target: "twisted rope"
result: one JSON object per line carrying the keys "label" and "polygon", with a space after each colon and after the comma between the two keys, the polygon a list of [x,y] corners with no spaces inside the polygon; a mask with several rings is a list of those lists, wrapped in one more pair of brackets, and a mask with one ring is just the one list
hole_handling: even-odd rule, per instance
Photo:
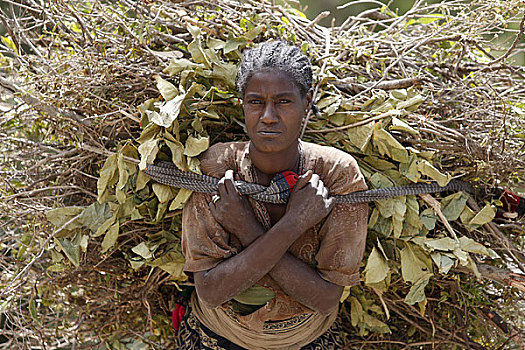
{"label": "twisted rope", "polygon": [[[459,191],[461,190],[473,193],[472,187],[465,182],[457,180],[452,180],[445,187],[440,186],[436,183],[420,183],[402,186],[359,191],[344,195],[338,195],[334,196],[337,203],[342,203],[349,204],[376,201],[401,196],[434,193],[446,191]],[[167,162],[158,162],[153,165],[148,165],[144,172],[148,176],[159,183],[174,187],[187,189],[195,192],[206,193],[218,192],[218,183],[220,179],[213,177],[180,170],[174,164]],[[235,185],[242,195],[249,195],[254,199],[260,201],[277,204],[286,204],[290,194],[290,189],[283,175],[279,173],[272,181],[268,187],[262,185],[240,181],[235,181]]]}

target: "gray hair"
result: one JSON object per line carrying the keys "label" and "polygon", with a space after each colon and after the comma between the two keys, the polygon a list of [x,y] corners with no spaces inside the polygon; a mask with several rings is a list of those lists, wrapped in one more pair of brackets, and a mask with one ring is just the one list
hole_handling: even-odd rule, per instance
{"label": "gray hair", "polygon": [[263,71],[280,71],[288,75],[299,89],[302,97],[304,97],[312,87],[312,69],[311,64],[307,56],[302,53],[300,49],[283,41],[270,41],[261,44],[254,48],[245,50],[237,74],[236,85],[239,92],[244,96],[246,86],[249,80],[255,73]]}

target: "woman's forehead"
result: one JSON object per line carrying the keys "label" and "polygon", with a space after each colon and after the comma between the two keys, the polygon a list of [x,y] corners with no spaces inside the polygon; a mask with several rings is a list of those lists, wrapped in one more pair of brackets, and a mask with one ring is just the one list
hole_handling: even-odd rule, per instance
{"label": "woman's forehead", "polygon": [[255,72],[248,80],[245,90],[245,96],[251,93],[262,94],[273,94],[271,95],[280,94],[300,94],[300,90],[291,77],[285,72],[277,70],[265,70],[263,71]]}

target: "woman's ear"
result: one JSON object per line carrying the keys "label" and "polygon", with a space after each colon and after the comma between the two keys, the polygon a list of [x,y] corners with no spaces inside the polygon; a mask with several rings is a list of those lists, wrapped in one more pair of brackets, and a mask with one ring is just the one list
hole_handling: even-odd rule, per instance
{"label": "woman's ear", "polygon": [[313,89],[310,89],[305,96],[306,102],[306,111],[310,110],[312,108],[313,100]]}

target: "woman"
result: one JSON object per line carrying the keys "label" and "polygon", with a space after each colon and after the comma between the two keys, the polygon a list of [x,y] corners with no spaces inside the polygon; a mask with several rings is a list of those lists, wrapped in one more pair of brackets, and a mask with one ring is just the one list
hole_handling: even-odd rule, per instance
{"label": "woman", "polygon": [[[366,204],[336,204],[331,196],[367,189],[354,159],[350,155],[335,149],[303,142],[298,139],[302,121],[312,105],[312,70],[308,58],[297,48],[279,41],[265,43],[244,52],[237,78],[237,86],[242,96],[246,127],[250,141],[213,145],[200,159],[203,173],[220,178],[218,198],[195,192],[184,207],[182,247],[186,258],[185,271],[193,273],[196,289],[190,304],[191,309],[178,334],[179,349],[341,349],[342,345],[339,324],[336,320],[339,302],[344,286],[359,284],[359,268],[365,245],[368,208]],[[235,187],[234,179],[267,185],[284,171],[292,171],[299,175],[287,205],[262,203],[240,195]]]}

